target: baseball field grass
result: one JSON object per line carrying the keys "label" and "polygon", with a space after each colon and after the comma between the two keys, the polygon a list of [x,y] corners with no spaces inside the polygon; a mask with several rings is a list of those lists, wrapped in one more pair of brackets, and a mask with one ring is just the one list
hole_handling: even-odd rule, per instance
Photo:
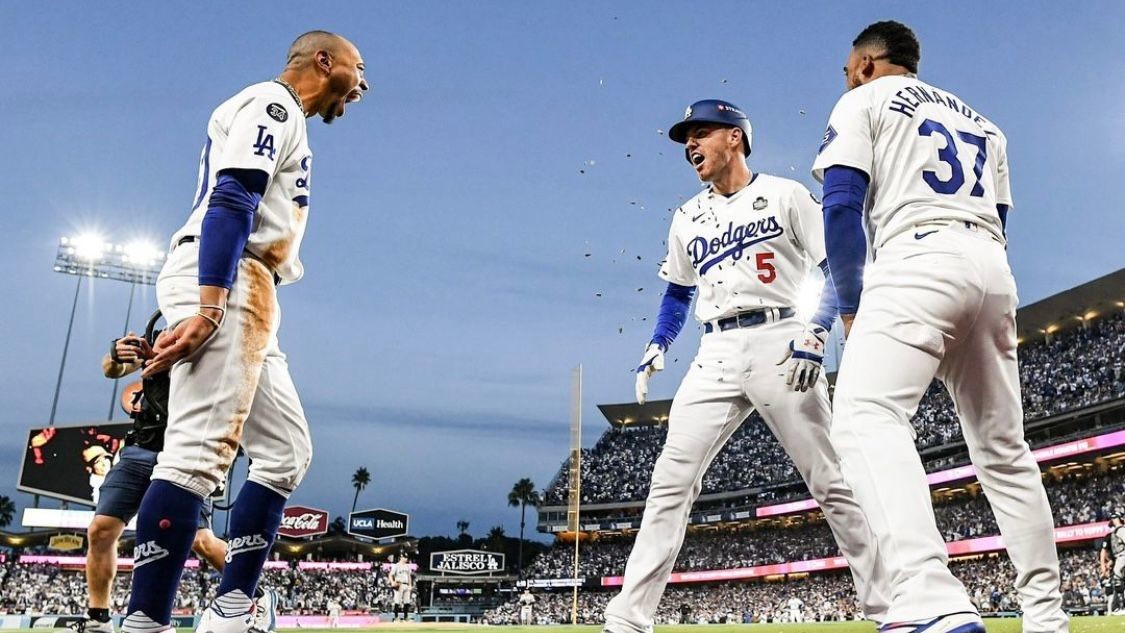
{"label": "baseball field grass", "polygon": [[[279,629],[279,633],[483,633],[490,631],[497,633],[600,633],[600,626],[491,626],[456,624],[387,624],[368,628],[303,628]],[[827,623],[775,624],[657,626],[654,633],[874,633],[874,626],[866,622],[834,622]],[[1078,617],[1072,619],[1070,631],[1074,633],[1125,633],[1125,616],[1108,617]],[[987,633],[1021,633],[1020,619],[985,619]],[[46,633],[47,628],[11,629],[11,633]],[[176,633],[193,633],[192,629],[180,628]]]}
{"label": "baseball field grass", "polygon": [[[305,628],[281,629],[279,633],[482,633],[488,631],[499,633],[599,633],[600,628],[595,626],[490,626],[447,624],[388,624],[375,627],[362,629],[347,628],[333,629]],[[874,625],[864,622],[837,622],[831,623],[779,624],[657,626],[654,633],[874,633]],[[1071,633],[1125,633],[1125,617],[1080,617],[1071,620]],[[985,619],[986,627],[989,633],[1021,633],[1021,621],[1017,619]],[[42,629],[25,629],[26,633],[43,633]],[[191,629],[180,629],[177,633],[192,633]]]}
{"label": "baseball field grass", "polygon": [[[442,624],[415,624],[399,625],[390,624],[367,629],[284,629],[279,633],[346,633],[351,632],[392,633],[462,633],[492,631],[496,633],[600,633],[600,627],[592,626],[493,626]],[[831,623],[779,624],[659,626],[654,629],[656,633],[874,633],[874,626],[866,622],[837,622]],[[1071,620],[1071,633],[1101,633],[1106,632],[1125,633],[1125,617],[1084,617]],[[1020,619],[985,619],[988,633],[1021,633]]]}

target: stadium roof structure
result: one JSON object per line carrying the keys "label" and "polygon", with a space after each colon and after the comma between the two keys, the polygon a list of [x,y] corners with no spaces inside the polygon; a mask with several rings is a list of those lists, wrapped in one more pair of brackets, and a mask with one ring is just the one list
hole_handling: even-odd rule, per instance
{"label": "stadium roof structure", "polygon": [[1035,339],[1080,325],[1084,321],[1109,312],[1118,311],[1125,307],[1125,267],[1103,276],[1020,308],[1017,312],[1017,335],[1022,342]]}
{"label": "stadium roof structure", "polygon": [[617,404],[601,404],[597,406],[611,426],[619,429],[628,426],[652,426],[667,423],[672,402],[671,399],[646,402],[642,405],[634,402]]}

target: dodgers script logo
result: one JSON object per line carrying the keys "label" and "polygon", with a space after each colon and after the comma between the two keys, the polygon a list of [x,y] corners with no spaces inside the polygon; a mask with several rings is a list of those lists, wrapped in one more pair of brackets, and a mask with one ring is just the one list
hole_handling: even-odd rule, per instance
{"label": "dodgers script logo", "polygon": [[169,555],[168,550],[162,547],[154,541],[146,541],[135,546],[134,551],[134,569],[141,567],[146,564],[159,560]]}
{"label": "dodgers script logo", "polygon": [[249,535],[236,537],[229,541],[226,557],[226,563],[232,562],[233,556],[250,551],[265,549],[269,547],[268,541],[260,534]]}
{"label": "dodgers script logo", "polygon": [[709,239],[703,236],[697,236],[688,243],[686,250],[694,265],[698,270],[700,275],[704,275],[712,267],[728,258],[736,262],[741,259],[746,249],[756,244],[781,236],[785,232],[774,215],[742,225],[735,226],[733,222],[728,223],[728,227],[720,236]]}

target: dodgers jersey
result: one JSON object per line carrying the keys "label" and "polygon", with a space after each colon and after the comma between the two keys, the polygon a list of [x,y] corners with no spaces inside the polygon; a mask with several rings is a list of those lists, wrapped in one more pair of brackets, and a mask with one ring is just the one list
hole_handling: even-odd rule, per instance
{"label": "dodgers jersey", "polygon": [[209,199],[219,171],[232,168],[261,170],[269,175],[268,183],[254,217],[254,223],[245,249],[273,270],[284,283],[293,283],[303,276],[303,267],[297,254],[306,227],[312,154],[308,146],[306,119],[296,99],[285,86],[275,81],[266,81],[249,86],[216,108],[209,119],[207,138],[200,160],[197,192],[188,222],[172,237],[172,248],[185,236],[200,236],[203,218],[209,205]]}
{"label": "dodgers jersey", "polygon": [[997,204],[1012,205],[1005,137],[998,127],[953,94],[908,75],[885,76],[845,93],[835,105],[812,172],[822,183],[825,169],[834,165],[849,166],[867,173],[870,179],[866,204],[865,225],[873,253],[886,241],[920,223],[954,220],[975,222],[992,233],[997,240],[1004,241],[1002,225],[996,208]]}
{"label": "dodgers jersey", "polygon": [[797,306],[800,287],[810,268],[825,259],[821,205],[804,186],[793,180],[757,173],[746,187],[729,197],[716,193],[709,187],[680,207],[673,216],[668,239],[668,255],[659,272],[661,279],[680,285],[699,287],[694,315],[702,322],[729,317],[748,310]]}

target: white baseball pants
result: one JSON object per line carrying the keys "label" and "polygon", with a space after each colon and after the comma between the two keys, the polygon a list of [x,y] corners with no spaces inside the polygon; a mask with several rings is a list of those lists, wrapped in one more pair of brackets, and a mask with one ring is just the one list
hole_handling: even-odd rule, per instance
{"label": "white baseball pants", "polygon": [[910,421],[935,375],[946,385],[954,403],[973,464],[996,518],[1017,574],[1015,585],[1022,600],[1025,633],[1066,631],[1069,623],[1061,607],[1058,559],[1053,537],[1053,520],[1037,465],[1024,439],[1015,332],[1016,289],[1003,246],[982,230],[959,222],[942,227],[929,225],[904,233],[885,244],[865,273],[865,287],[838,375],[831,437],[847,478],[877,537],[880,556],[890,578],[891,605],[888,617],[891,621],[913,621],[959,611],[976,611],[960,582],[948,570],[945,543],[936,527],[930,493]]}
{"label": "white baseball pants", "polygon": [[840,471],[829,438],[830,408],[824,374],[813,391],[797,392],[785,384],[786,364],[777,364],[785,355],[789,341],[801,336],[805,325],[794,317],[749,328],[713,332],[703,336],[700,349],[677,393],[670,412],[668,438],[656,463],[640,529],[626,567],[622,590],[609,604],[605,612],[606,629],[614,633],[645,633],[652,630],[653,618],[682,545],[692,506],[700,493],[705,472],[737,427],[756,409],[788,454],[822,510],[843,554],[848,558],[857,591],[870,619],[881,620],[888,605],[873,535]]}
{"label": "white baseball pants", "polygon": [[[172,366],[168,429],[152,478],[169,481],[207,497],[222,483],[240,445],[251,460],[248,478],[287,497],[299,484],[311,462],[311,441],[305,417],[283,353],[279,349],[277,337],[280,315],[272,273],[259,261],[244,257],[239,264],[221,329],[193,355]],[[156,284],[159,304],[169,327],[197,312],[199,303],[198,268],[198,242],[178,245],[169,256]]]}

